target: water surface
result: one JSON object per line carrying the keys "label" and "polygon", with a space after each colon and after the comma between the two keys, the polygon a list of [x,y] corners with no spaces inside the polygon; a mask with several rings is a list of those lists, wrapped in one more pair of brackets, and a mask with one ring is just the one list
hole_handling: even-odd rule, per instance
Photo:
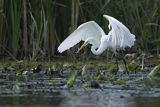
{"label": "water surface", "polygon": [[13,106],[17,107],[18,106],[23,106],[28,107],[32,106],[37,107],[41,106],[50,107],[105,107],[158,107],[160,104],[160,89],[155,87],[148,87],[143,84],[138,83],[135,81],[139,81],[144,77],[136,77],[132,80],[128,81],[129,85],[124,86],[118,85],[113,85],[109,83],[101,84],[102,88],[98,89],[92,88],[84,88],[77,85],[72,88],[69,89],[64,87],[66,83],[66,78],[61,78],[49,75],[43,75],[37,74],[16,76],[14,73],[1,73],[0,78],[0,106],[2,107],[6,106],[8,107]]}

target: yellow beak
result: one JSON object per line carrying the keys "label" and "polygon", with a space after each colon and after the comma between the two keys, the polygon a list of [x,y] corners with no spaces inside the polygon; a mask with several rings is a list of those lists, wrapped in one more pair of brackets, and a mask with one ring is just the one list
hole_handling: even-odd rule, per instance
{"label": "yellow beak", "polygon": [[79,53],[88,43],[89,42],[84,42],[82,46],[81,44],[81,46],[76,53]]}

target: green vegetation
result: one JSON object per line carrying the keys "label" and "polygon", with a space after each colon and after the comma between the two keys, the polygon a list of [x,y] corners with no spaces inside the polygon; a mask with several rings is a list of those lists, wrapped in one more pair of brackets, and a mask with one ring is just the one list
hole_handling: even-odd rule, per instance
{"label": "green vegetation", "polygon": [[118,85],[126,85],[126,81],[121,79],[117,79],[119,80],[113,82],[113,84]]}
{"label": "green vegetation", "polygon": [[70,76],[68,81],[67,82],[66,86],[64,86],[68,88],[73,87],[74,84],[77,76],[78,74],[78,72],[76,71],[72,71],[71,76]]}
{"label": "green vegetation", "polygon": [[154,67],[150,72],[147,77],[151,78],[156,77],[160,77],[160,65],[158,65]]}
{"label": "green vegetation", "polygon": [[[43,58],[50,58],[57,55],[57,47],[60,43],[63,40],[80,24],[90,20],[94,20],[102,26],[107,33],[108,22],[103,20],[102,15],[107,14],[112,16],[116,18],[125,24],[136,36],[137,40],[136,45],[131,49],[134,51],[152,52],[159,53],[160,47],[160,38],[159,34],[160,32],[159,28],[160,16],[159,12],[160,12],[160,0],[149,1],[151,0],[137,0],[127,1],[121,0],[117,1],[111,0],[66,0],[64,1],[50,0],[0,0],[0,56],[10,56],[13,60],[20,59],[24,59],[35,60]],[[74,58],[74,55],[71,54],[70,57]]]}

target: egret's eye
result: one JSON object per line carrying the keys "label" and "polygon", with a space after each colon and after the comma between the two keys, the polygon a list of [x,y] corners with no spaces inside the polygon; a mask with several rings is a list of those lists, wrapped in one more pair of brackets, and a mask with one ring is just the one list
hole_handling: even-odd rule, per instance
{"label": "egret's eye", "polygon": [[94,49],[97,51],[98,49],[99,48]]}

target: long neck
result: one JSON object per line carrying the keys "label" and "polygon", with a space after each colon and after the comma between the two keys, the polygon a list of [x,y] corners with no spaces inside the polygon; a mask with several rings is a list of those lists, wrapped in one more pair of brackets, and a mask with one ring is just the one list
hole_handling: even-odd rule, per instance
{"label": "long neck", "polygon": [[96,51],[96,49],[93,45],[91,48],[92,53],[96,55],[99,55],[103,53],[104,52],[104,48],[103,50],[101,44],[100,46]]}
{"label": "long neck", "polygon": [[92,45],[91,50],[93,54],[98,55],[102,54],[105,50],[107,48],[105,42],[106,44],[106,42],[105,38],[101,38],[101,42],[99,48],[98,46],[98,50],[97,47],[93,46],[95,45]]}

